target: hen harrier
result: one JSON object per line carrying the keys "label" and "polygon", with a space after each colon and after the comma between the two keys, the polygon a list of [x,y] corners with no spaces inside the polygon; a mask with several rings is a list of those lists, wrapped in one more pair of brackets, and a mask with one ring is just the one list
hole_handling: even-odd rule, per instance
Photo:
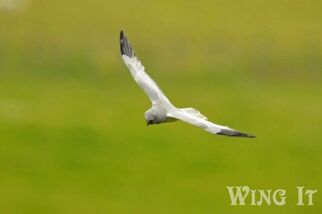
{"label": "hen harrier", "polygon": [[145,71],[144,67],[136,56],[135,57],[134,51],[123,31],[121,31],[120,36],[120,48],[122,57],[124,62],[128,68],[131,74],[137,83],[144,91],[152,102],[152,107],[145,112],[145,118],[147,125],[153,124],[157,124],[176,121],[177,120],[181,120],[188,123],[199,127],[211,133],[216,134],[229,136],[236,137],[242,137],[253,138],[256,136],[249,134],[240,132],[230,128],[226,126],[218,125],[211,122],[202,114],[197,110],[193,108],[178,108],[174,106],[164,94],[158,86],[150,77]]}

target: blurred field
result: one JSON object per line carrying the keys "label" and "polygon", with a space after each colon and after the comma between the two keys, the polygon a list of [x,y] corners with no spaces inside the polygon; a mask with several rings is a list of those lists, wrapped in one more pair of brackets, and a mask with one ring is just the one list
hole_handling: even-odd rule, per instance
{"label": "blurred field", "polygon": [[[276,1],[215,1],[205,0],[193,2],[183,1],[106,1],[102,0],[84,1],[57,1],[21,0],[18,7],[3,6],[7,1],[1,0],[0,8],[0,213],[174,213],[197,214],[224,213],[322,213],[322,155],[322,86],[322,28],[321,1]],[[258,136],[256,140],[229,138],[211,135],[199,129],[183,123],[146,127],[143,115],[150,105],[149,101],[134,82],[120,59],[118,39],[121,28],[126,32],[149,73],[173,102],[180,107],[196,107],[212,120]],[[274,206],[250,207],[231,207],[226,185],[247,185],[253,188],[285,188],[287,192],[287,205],[280,207]],[[315,207],[296,207],[296,185],[319,190],[314,199]]]}

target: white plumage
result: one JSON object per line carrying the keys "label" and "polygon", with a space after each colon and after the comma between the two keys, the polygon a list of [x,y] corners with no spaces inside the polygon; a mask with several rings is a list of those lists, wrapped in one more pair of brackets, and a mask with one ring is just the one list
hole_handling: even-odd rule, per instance
{"label": "white plumage", "polygon": [[181,120],[183,121],[201,128],[211,133],[229,136],[254,138],[255,136],[237,131],[226,126],[218,125],[211,122],[202,114],[197,110],[193,108],[178,108],[174,106],[164,94],[158,86],[149,75],[145,72],[145,68],[135,55],[132,47],[128,40],[123,31],[121,31],[120,36],[120,47],[123,60],[129,69],[130,72],[134,79],[137,83],[144,91],[152,102],[152,106],[145,114],[145,118],[148,125],[152,124],[156,124],[175,121],[176,120]]}

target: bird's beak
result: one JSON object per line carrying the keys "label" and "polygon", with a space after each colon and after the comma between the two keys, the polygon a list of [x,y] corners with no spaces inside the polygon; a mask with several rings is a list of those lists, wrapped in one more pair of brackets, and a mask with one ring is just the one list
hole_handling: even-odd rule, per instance
{"label": "bird's beak", "polygon": [[151,125],[152,124],[152,120],[148,120],[150,121],[147,121],[147,126]]}

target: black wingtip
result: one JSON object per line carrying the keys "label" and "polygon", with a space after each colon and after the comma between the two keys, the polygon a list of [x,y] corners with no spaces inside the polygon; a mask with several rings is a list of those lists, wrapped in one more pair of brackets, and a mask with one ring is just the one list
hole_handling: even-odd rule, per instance
{"label": "black wingtip", "polygon": [[252,138],[256,138],[256,136],[246,133],[238,132],[240,131],[230,130],[222,130],[216,134],[223,135],[231,137],[237,137]]}
{"label": "black wingtip", "polygon": [[120,35],[120,48],[121,54],[129,57],[133,57],[134,53],[132,48],[124,32],[122,31],[124,30],[121,30]]}
{"label": "black wingtip", "polygon": [[121,41],[124,36],[124,33],[122,29],[120,32],[120,39]]}

